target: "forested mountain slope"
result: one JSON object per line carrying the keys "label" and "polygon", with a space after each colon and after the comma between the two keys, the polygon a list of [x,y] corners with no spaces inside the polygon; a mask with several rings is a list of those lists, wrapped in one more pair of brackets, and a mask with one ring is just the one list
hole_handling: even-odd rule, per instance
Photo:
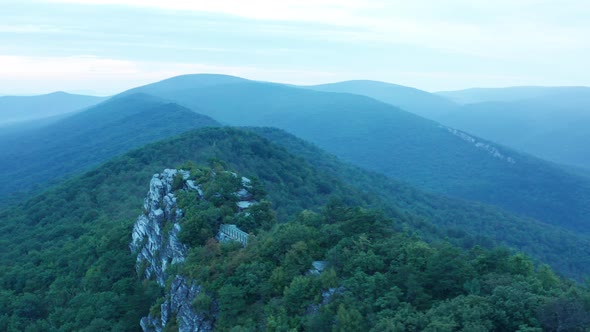
{"label": "forested mountain slope", "polygon": [[104,97],[100,97],[71,94],[63,92],[56,92],[45,95],[31,96],[0,96],[0,125],[10,123],[34,120],[82,110],[83,109],[97,104],[107,99]]}
{"label": "forested mountain slope", "polygon": [[359,80],[347,81],[305,87],[313,90],[329,92],[350,93],[370,97],[380,101],[388,103],[402,109],[429,119],[438,120],[458,110],[459,106],[453,102],[441,96],[417,89],[400,85],[376,81]]}
{"label": "forested mountain slope", "polygon": [[[498,240],[550,260],[558,249],[562,256],[550,263],[573,275],[587,274],[590,243],[586,238],[565,232],[552,233],[552,227],[520,219],[481,205],[466,204],[425,194],[384,178],[353,167],[347,168],[309,145],[279,131],[261,130],[303,156],[316,155],[316,166],[255,134],[229,128],[210,128],[185,133],[179,137],[152,144],[117,158],[89,172],[0,213],[1,270],[0,275],[0,327],[9,331],[57,329],[87,331],[103,330],[137,331],[140,317],[147,315],[147,305],[160,295],[160,290],[151,283],[141,282],[136,275],[134,260],[128,248],[133,221],[141,212],[142,201],[153,173],[183,164],[190,169],[196,163],[223,167],[248,177],[265,189],[280,222],[291,220],[303,209],[319,211],[327,204],[328,211],[317,216],[310,212],[303,213],[292,226],[281,226],[260,239],[262,248],[255,244],[242,254],[231,254],[237,247],[222,249],[223,255],[208,256],[206,263],[218,266],[220,274],[197,276],[203,272],[192,270],[201,281],[226,295],[221,302],[229,325],[249,324],[247,317],[301,317],[299,309],[312,302],[315,282],[293,273],[307,269],[308,258],[321,259],[321,251],[308,251],[320,241],[337,275],[325,286],[344,284],[344,299],[370,299],[351,288],[352,282],[384,277],[381,298],[390,290],[406,308],[395,321],[379,323],[403,327],[416,317],[417,330],[447,316],[443,301],[450,300],[494,307],[493,298],[502,299],[511,288],[519,289],[518,299],[534,299],[534,305],[510,310],[498,308],[508,318],[500,320],[491,311],[484,322],[500,329],[507,324],[538,326],[554,322],[540,322],[537,311],[570,298],[580,311],[586,293],[569,282],[560,281],[545,267],[535,272],[527,259],[500,251],[475,251],[463,253],[447,245],[433,247],[396,232],[408,229],[433,240],[447,234],[454,243],[474,244],[484,240],[468,229],[462,233],[435,226],[456,225],[458,230],[471,224],[471,230],[483,227],[496,231],[484,244],[495,243],[494,236],[506,235]],[[282,301],[295,301],[294,312],[258,315],[259,306],[278,296],[272,290],[252,307],[249,286],[264,283],[235,284],[234,268],[242,264],[235,277],[253,268],[251,278],[270,271],[255,262],[268,260],[260,248],[277,253],[277,260],[268,262],[283,267],[284,274],[274,274],[276,284],[303,288],[299,300],[284,292]],[[409,261],[395,263],[412,279],[400,280],[379,267],[355,262],[390,262],[385,252],[396,253],[396,245]],[[383,309],[353,305],[363,319],[356,323],[369,327],[381,320],[371,315],[387,308],[398,310],[394,302],[383,302]],[[429,286],[431,275],[438,275],[437,280],[472,280],[469,287],[433,288]],[[385,217],[344,207],[347,205],[381,208]],[[327,310],[333,314],[350,310],[347,304],[336,302],[338,306]],[[295,250],[286,261],[274,245]],[[292,324],[328,324],[331,319],[322,319]],[[351,261],[345,264],[335,259],[345,253]],[[372,250],[355,247],[368,239]],[[205,252],[195,251],[191,259],[200,260]],[[376,194],[371,188],[376,181],[382,182]],[[511,318],[513,313],[524,313],[518,322]],[[390,285],[399,285],[400,291],[390,289]],[[245,295],[237,297],[236,286]],[[225,291],[214,286],[227,284]],[[236,261],[226,266],[225,258]],[[518,235],[528,233],[533,240]],[[341,200],[345,205],[334,204],[334,200]],[[437,266],[435,262],[453,264]]]}
{"label": "forested mountain slope", "polygon": [[216,121],[175,104],[163,101],[157,98],[142,94],[133,94],[125,97],[114,99],[46,126],[20,130],[15,130],[13,134],[0,135],[0,202],[10,194],[21,191],[25,192],[48,181],[55,181],[105,161],[112,157],[148,143],[200,127],[219,125]]}
{"label": "forested mountain slope", "polygon": [[590,169],[590,155],[587,144],[590,139],[590,133],[587,129],[590,125],[590,88],[567,88],[545,88],[543,94],[536,97],[507,102],[503,101],[489,101],[464,105],[460,111],[449,115],[442,121],[446,124],[535,155],[554,162]]}
{"label": "forested mountain slope", "polygon": [[557,225],[586,232],[590,231],[590,180],[574,175],[551,164],[433,122],[367,97],[342,93],[331,93],[267,83],[251,82],[203,86],[205,83],[191,87],[200,78],[207,83],[210,77],[195,75],[189,84],[183,84],[185,77],[176,85],[177,90],[169,89],[170,79],[161,93],[157,91],[157,83],[149,86],[149,92],[202,112],[225,124],[279,127],[313,143],[345,160],[425,189],[467,199],[489,203]]}
{"label": "forested mountain slope", "polygon": [[590,124],[590,87],[520,87],[498,88],[477,88],[464,90],[439,92],[434,94],[423,91],[382,82],[364,81],[348,81],[307,87],[315,90],[351,93],[370,97],[390,104],[411,112],[495,142],[557,163],[583,167],[590,169],[590,156],[584,143],[590,139],[587,129]]}

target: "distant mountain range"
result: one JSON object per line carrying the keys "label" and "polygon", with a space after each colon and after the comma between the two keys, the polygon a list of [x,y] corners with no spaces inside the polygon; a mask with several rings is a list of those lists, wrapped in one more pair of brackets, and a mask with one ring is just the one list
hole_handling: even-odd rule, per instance
{"label": "distant mountain range", "polygon": [[[550,223],[577,230],[590,231],[590,205],[590,182],[588,178],[535,158],[401,110],[389,104],[400,99],[408,110],[418,113],[430,108],[441,110],[440,117],[449,119],[465,110],[453,110],[453,103],[435,95],[414,89],[370,81],[357,81],[310,87],[297,87],[254,81],[223,75],[185,75],[129,90],[92,109],[61,120],[40,130],[31,130],[4,136],[0,143],[3,162],[0,166],[6,175],[2,181],[3,194],[26,189],[33,183],[42,183],[55,175],[78,171],[145,143],[171,136],[201,126],[214,126],[220,123],[236,126],[270,126],[283,129],[313,143],[347,161],[424,189],[466,199],[485,202]],[[392,94],[387,103],[353,93],[356,89],[381,100]]]}
{"label": "distant mountain range", "polygon": [[426,118],[436,120],[443,119],[450,113],[456,112],[458,108],[457,104],[443,97],[417,89],[409,87],[376,81],[358,80],[353,81],[347,81],[329,84],[310,86],[306,87],[314,90],[330,92],[349,93],[367,96],[386,103],[394,105],[404,110],[408,111]]}
{"label": "distant mountain range", "polygon": [[[474,97],[482,102],[466,104],[459,111],[449,115],[441,121],[451,126],[462,129],[489,139],[535,155],[551,161],[590,169],[590,154],[586,143],[590,141],[590,88],[580,87],[559,87],[549,88],[479,89],[475,96],[472,91],[464,91],[466,96]],[[454,96],[463,96],[462,91],[458,91]]]}
{"label": "distant mountain range", "polygon": [[71,112],[80,111],[81,109],[95,105],[108,98],[102,97],[79,95],[62,92],[55,92],[50,94],[35,96],[0,96],[0,125],[33,120],[66,114]]}
{"label": "distant mountain range", "polygon": [[96,165],[124,152],[151,142],[179,134],[185,131],[205,126],[215,126],[219,125],[216,121],[175,104],[161,100],[156,97],[139,94],[134,94],[111,100],[39,128],[35,126],[24,127],[0,135],[0,198],[16,192],[25,192],[48,181],[54,181]]}
{"label": "distant mountain range", "polygon": [[[425,119],[374,99],[348,93],[334,93],[269,83],[249,81],[226,76],[206,75],[188,75],[174,78],[131,90],[135,92],[147,92],[200,112],[228,125],[247,126],[271,126],[283,129],[314,143],[343,159],[365,168],[379,172],[427,190],[444,193],[452,196],[489,203],[548,222],[590,232],[590,207],[585,203],[590,195],[590,183],[587,178],[576,176],[548,163]],[[160,93],[158,89],[159,84],[165,86]]]}
{"label": "distant mountain range", "polygon": [[590,157],[585,142],[590,141],[590,131],[586,130],[590,125],[590,87],[522,87],[500,88],[481,88],[453,91],[440,92],[433,94],[423,91],[387,83],[367,81],[348,81],[312,87],[326,91],[343,92],[367,96],[399,107],[405,110],[498,143],[557,163],[590,169]]}
{"label": "distant mountain range", "polygon": [[[437,305],[450,306],[445,287],[454,283],[457,299],[481,300],[482,285],[487,285],[490,300],[513,303],[497,296],[504,294],[510,299],[542,301],[526,289],[558,297],[567,290],[575,294],[575,281],[560,279],[541,263],[549,264],[562,275],[582,282],[590,273],[590,173],[581,167],[562,167],[415,114],[439,118],[442,122],[457,121],[472,106],[536,102],[535,110],[548,106],[547,118],[537,117],[539,111],[522,122],[551,121],[553,107],[583,105],[585,96],[568,90],[570,102],[554,103],[555,95],[508,101],[489,101],[462,106],[437,95],[414,89],[379,82],[357,81],[310,87],[289,86],[220,75],[184,75],[127,91],[94,105],[0,128],[0,271],[0,329],[29,330],[103,330],[134,331],[153,303],[155,309],[162,304],[162,290],[149,281],[137,279],[134,258],[128,250],[134,219],[139,215],[182,217],[182,212],[156,204],[151,212],[141,208],[152,175],[166,168],[191,168],[193,179],[227,175],[226,183],[211,184],[201,188],[213,201],[204,205],[196,190],[193,202],[182,196],[165,196],[184,208],[200,211],[188,222],[183,219],[180,236],[202,235],[201,228],[186,225],[215,224],[232,221],[215,213],[216,209],[234,212],[237,194],[231,185],[246,175],[270,201],[260,201],[269,208],[263,217],[280,221],[287,231],[254,238],[263,249],[291,242],[281,250],[293,252],[285,259],[299,266],[293,275],[305,279],[313,258],[309,248],[332,248],[306,235],[311,226],[321,226],[321,239],[343,240],[342,228],[335,227],[334,216],[355,210],[344,224],[353,237],[330,250],[331,264],[339,260],[351,265],[351,276],[371,281],[373,290],[403,274],[399,287],[382,287],[394,294],[381,302],[387,307],[412,298],[409,290],[430,289],[433,284],[442,289]],[[204,238],[206,245],[189,250],[190,269],[173,263],[171,268],[196,278],[199,273],[218,276],[230,301],[221,302],[227,312],[240,300],[235,288],[225,287],[240,272],[249,287],[267,285],[279,294],[285,294],[282,278],[289,271],[267,267],[265,261],[251,265],[252,252]],[[362,231],[377,220],[388,220],[382,228],[411,239],[391,261],[406,261],[410,269],[390,271],[390,264],[383,262],[375,239],[385,233]],[[537,265],[521,254],[512,257],[507,249],[483,250],[501,245],[529,254]],[[169,237],[172,227],[157,224],[153,229],[155,236]],[[387,274],[360,271],[366,264],[382,267]],[[539,312],[524,305],[510,314],[527,311],[532,320]],[[226,249],[240,251],[230,259],[219,258]],[[351,278],[363,295],[372,289]],[[213,265],[197,271],[201,257]],[[187,303],[210,306],[206,298]],[[493,319],[508,321],[505,317],[492,310]],[[259,292],[253,292],[252,303],[260,303]],[[440,284],[440,276],[450,273],[447,283]],[[300,283],[294,297],[307,288]],[[424,270],[433,275],[422,281]],[[390,248],[398,248],[399,241],[393,240]],[[353,251],[358,261],[348,262]],[[316,280],[329,281],[327,273]],[[465,269],[467,258],[474,269]],[[457,284],[455,275],[466,280]],[[477,280],[475,272],[487,276]],[[480,308],[497,308],[487,303]],[[449,315],[442,311],[442,323]],[[338,309],[339,317],[349,315]],[[368,301],[371,309],[378,301]]]}

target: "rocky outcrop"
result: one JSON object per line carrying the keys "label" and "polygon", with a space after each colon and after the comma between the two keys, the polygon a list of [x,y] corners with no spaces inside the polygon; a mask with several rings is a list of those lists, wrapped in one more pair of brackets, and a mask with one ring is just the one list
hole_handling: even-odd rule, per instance
{"label": "rocky outcrop", "polygon": [[144,331],[162,331],[164,326],[173,318],[172,315],[175,315],[179,330],[180,332],[199,331],[212,331],[213,327],[212,322],[196,312],[192,306],[192,302],[203,289],[194,280],[189,283],[186,278],[177,275],[174,279],[170,287],[165,301],[160,307],[160,316],[156,316],[150,315],[141,319],[140,325]]}
{"label": "rocky outcrop", "polygon": [[[180,332],[189,331],[199,332],[212,330],[213,323],[195,311],[192,304],[197,295],[202,291],[202,287],[195,281],[180,275],[169,276],[166,269],[172,264],[182,263],[186,258],[188,247],[179,240],[184,212],[177,205],[176,190],[194,191],[200,199],[204,199],[202,187],[191,179],[188,171],[172,169],[165,169],[161,174],[154,174],[150,182],[149,190],[143,205],[144,213],[139,216],[134,226],[130,248],[132,252],[137,254],[136,269],[139,276],[148,279],[154,279],[162,287],[166,288],[165,298],[159,309],[159,314],[152,314],[141,319],[140,325],[144,332],[161,332],[174,317]],[[241,177],[241,187],[233,194],[238,198],[236,202],[238,213],[249,214],[247,209],[257,203],[251,193],[252,185],[249,179]],[[247,233],[243,239],[229,238],[247,244]],[[172,281],[166,289],[167,280],[173,277]],[[231,173],[237,177],[237,173]]]}
{"label": "rocky outcrop", "polygon": [[[134,226],[130,248],[133,253],[137,253],[136,270],[140,276],[155,279],[161,287],[165,287],[168,276],[166,272],[168,265],[185,261],[188,247],[179,240],[178,235],[181,229],[180,221],[183,216],[183,211],[177,207],[174,186],[179,184],[184,190],[197,191],[201,197],[202,192],[199,186],[189,179],[189,172],[181,170],[167,169],[160,174],[155,174],[150,181],[150,189],[144,201],[144,214],[139,216]],[[166,292],[165,302],[160,306],[160,315],[150,315],[141,319],[140,324],[144,332],[161,332],[171,318],[175,317],[180,331],[212,331],[212,323],[196,313],[192,306],[192,302],[201,291],[201,287],[194,280],[190,280],[177,274]]]}
{"label": "rocky outcrop", "polygon": [[472,144],[478,149],[482,150],[487,152],[494,157],[507,162],[511,164],[515,164],[517,162],[511,157],[503,154],[495,147],[487,143],[479,141],[473,137],[463,132],[453,128],[442,126],[440,128],[445,128],[447,131],[463,140]]}
{"label": "rocky outcrop", "polygon": [[[167,278],[165,271],[170,264],[184,261],[188,248],[177,239],[181,228],[179,222],[183,215],[183,211],[176,206],[176,196],[173,192],[172,188],[175,176],[181,176],[185,183],[189,176],[189,172],[170,169],[166,169],[160,174],[156,174],[152,177],[148,194],[144,201],[144,214],[139,217],[134,226],[130,248],[134,253],[138,253],[136,264],[137,273],[148,278],[155,278],[160,285],[164,286]],[[199,186],[193,185],[196,189],[185,187],[189,190],[197,190]]]}

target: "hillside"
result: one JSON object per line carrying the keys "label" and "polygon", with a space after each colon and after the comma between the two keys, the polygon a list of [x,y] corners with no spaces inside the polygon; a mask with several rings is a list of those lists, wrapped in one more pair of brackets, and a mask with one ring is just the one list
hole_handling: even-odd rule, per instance
{"label": "hillside", "polygon": [[[213,168],[191,167],[179,170],[168,169],[152,178],[145,206],[145,214],[137,219],[133,232],[132,252],[139,252],[136,264],[140,278],[156,280],[165,292],[141,320],[142,330],[214,331],[259,330],[261,326],[271,330],[340,331],[407,331],[440,330],[442,326],[453,326],[464,330],[507,331],[542,328],[546,330],[583,329],[590,324],[590,309],[584,302],[590,295],[587,289],[579,288],[573,293],[567,282],[562,282],[544,265],[535,270],[533,263],[522,254],[512,255],[502,248],[490,251],[478,248],[465,252],[446,243],[431,245],[390,228],[396,222],[372,211],[331,203],[317,213],[305,210],[289,222],[276,225],[267,205],[255,202],[261,198],[258,187],[240,175],[217,166]],[[225,232],[231,229],[235,233],[237,227],[250,233],[239,233],[241,240],[235,241]],[[248,208],[238,208],[237,199],[254,200]],[[170,230],[166,239],[153,231],[161,226]],[[181,220],[174,212],[183,210]],[[166,261],[178,262],[169,266]]]}
{"label": "hillside", "polygon": [[16,131],[11,134],[0,135],[0,201],[5,200],[7,196],[16,192],[25,192],[39,186],[43,187],[46,182],[51,181],[55,183],[62,178],[89,168],[136,147],[189,130],[206,126],[215,126],[219,124],[208,117],[197,114],[185,108],[146,95],[137,94],[108,101],[89,109],[40,128],[35,127]]}
{"label": "hillside", "polygon": [[[359,166],[388,175],[424,189],[466,199],[485,202],[550,223],[585,232],[590,231],[590,180],[574,175],[551,164],[446,127],[367,97],[349,94],[321,92],[269,83],[249,82],[191,88],[191,84],[177,84],[178,91],[169,89],[157,94],[157,85],[150,85],[151,92],[212,117],[221,122],[231,125],[264,126],[278,127],[316,144],[321,148]],[[199,79],[200,75],[194,75],[193,81]],[[210,77],[202,77],[206,82]]]}
{"label": "hillside", "polygon": [[104,97],[88,96],[71,94],[63,92],[55,92],[50,94],[35,96],[0,96],[0,125],[5,124],[38,119],[79,111],[83,109],[97,104],[107,99]]}
{"label": "hillside", "polygon": [[[52,325],[65,330],[91,331],[96,330],[137,331],[139,318],[148,314],[148,304],[163,294],[155,284],[137,279],[133,257],[129,252],[130,234],[135,218],[142,213],[142,201],[153,174],[183,164],[190,169],[196,164],[209,164],[215,169],[224,168],[248,177],[265,191],[279,222],[291,220],[305,209],[323,213],[317,216],[308,211],[296,219],[303,225],[281,226],[260,239],[262,247],[254,245],[229,266],[216,261],[224,256],[209,257],[207,263],[229,271],[207,276],[240,288],[263,283],[234,284],[230,277],[219,279],[239,264],[252,262],[236,271],[243,274],[260,265],[258,259],[266,260],[262,252],[282,253],[272,246],[288,248],[300,239],[307,248],[313,248],[316,235],[345,241],[340,244],[328,242],[323,247],[332,263],[344,252],[351,262],[334,266],[340,282],[362,276],[348,273],[355,269],[355,262],[368,261],[365,253],[347,248],[350,243],[362,244],[363,238],[354,238],[364,231],[377,241],[374,253],[389,262],[385,252],[393,253],[399,248],[412,258],[406,264],[398,261],[400,269],[415,268],[414,259],[426,259],[428,268],[403,275],[417,277],[406,282],[388,276],[386,281],[400,284],[404,300],[419,312],[442,305],[440,301],[462,295],[467,296],[481,287],[482,295],[495,290],[497,286],[529,287],[510,283],[495,284],[501,274],[501,280],[538,280],[554,291],[540,293],[550,303],[559,300],[552,295],[574,286],[557,278],[544,267],[533,273],[531,261],[504,251],[489,252],[476,249],[470,253],[463,253],[446,245],[432,247],[398,232],[407,229],[432,240],[448,236],[452,241],[466,245],[505,243],[522,248],[573,276],[588,275],[590,241],[586,238],[513,216],[489,207],[427,195],[383,177],[341,163],[310,145],[280,131],[265,129],[256,129],[304,156],[314,156],[316,166],[257,135],[230,128],[209,128],[186,133],[177,138],[155,143],[129,153],[0,213],[0,243],[3,247],[0,256],[1,313],[0,328],[8,330],[46,330]],[[230,296],[223,307],[225,314],[237,307],[233,315],[225,316],[227,324],[244,324],[245,309],[228,288],[220,293]],[[433,273],[438,281],[446,280],[439,272],[444,270],[449,280],[478,279],[470,287],[452,290],[430,287],[428,274]],[[291,259],[274,261],[290,274],[287,264],[297,262],[299,270],[307,264],[307,256],[294,252]],[[382,208],[385,218],[335,204],[338,199],[347,205]],[[468,268],[469,273],[455,265],[435,267],[434,262],[447,262]],[[537,291],[527,291],[519,296],[521,301]],[[201,279],[211,286],[220,285],[213,279]],[[188,267],[193,266],[200,252],[195,252]],[[356,309],[365,314],[372,310],[359,305]],[[291,282],[276,275],[276,283]],[[215,211],[199,211],[209,218]],[[313,229],[322,225],[329,227],[320,232]],[[386,271],[374,270],[369,276],[377,272],[387,276]],[[371,187],[379,182],[377,194]],[[320,259],[320,251],[310,257]],[[312,233],[294,232],[299,228]],[[311,300],[305,295],[302,304]],[[256,268],[261,274],[269,270]],[[409,293],[411,289],[426,293]],[[292,248],[306,249],[301,244]],[[455,224],[455,229],[444,228]]]}
{"label": "hillside", "polygon": [[195,89],[228,84],[249,82],[249,80],[238,77],[215,74],[201,74],[197,75],[181,75],[143,86],[131,89],[119,94],[119,96],[123,96],[136,93],[145,93],[153,95],[159,95],[169,93],[174,93],[180,89],[184,89],[188,87]]}
{"label": "hillside", "polygon": [[366,96],[393,105],[402,109],[429,119],[437,120],[443,118],[448,114],[457,111],[458,105],[443,97],[414,88],[384,82],[374,81],[359,80],[357,81],[348,81],[305,87],[319,91],[345,93],[349,93]]}
{"label": "hillside", "polygon": [[349,81],[308,87],[314,90],[351,93],[370,97],[399,107],[405,110],[498,143],[556,163],[580,167],[590,168],[590,159],[584,144],[589,138],[586,129],[590,124],[590,87],[520,87],[498,88],[477,88],[455,91],[444,91],[433,94],[415,89],[382,82],[364,81]]}
{"label": "hillside", "polygon": [[464,105],[460,111],[449,115],[442,121],[446,124],[467,131],[474,134],[529,153],[554,162],[590,169],[590,157],[586,144],[590,139],[590,135],[587,129],[590,124],[590,88],[544,88],[542,94],[529,98],[522,96],[520,100],[512,101],[491,101]]}

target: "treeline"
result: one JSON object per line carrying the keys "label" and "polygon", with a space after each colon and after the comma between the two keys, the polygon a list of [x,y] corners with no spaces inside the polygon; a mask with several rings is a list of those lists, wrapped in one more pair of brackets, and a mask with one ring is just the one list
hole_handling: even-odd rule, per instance
{"label": "treeline", "polygon": [[[218,128],[193,131],[176,138],[154,143],[115,159],[91,171],[0,212],[0,331],[137,331],[139,319],[149,313],[149,304],[162,295],[161,291],[151,283],[142,281],[136,276],[134,259],[128,250],[133,223],[138,216],[152,175],[166,168],[182,165],[188,160],[203,165],[212,159],[224,161],[226,167],[252,179],[257,178],[268,194],[269,206],[275,213],[278,225],[270,231],[262,231],[257,239],[280,239],[280,231],[292,227],[301,227],[313,233],[335,231],[336,236],[327,238],[336,240],[343,222],[327,222],[325,228],[298,220],[292,226],[283,223],[307,216],[315,220],[329,217],[324,212],[315,215],[335,197],[349,206],[359,206],[380,211],[394,223],[387,222],[385,233],[392,232],[392,237],[422,244],[434,252],[437,248],[413,239],[412,233],[431,243],[447,237],[455,244],[467,247],[479,244],[490,247],[502,241],[502,233],[512,247],[522,248],[539,260],[545,260],[561,267],[572,275],[582,276],[588,269],[587,241],[565,233],[556,234],[547,229],[529,227],[531,223],[500,211],[491,213],[489,207],[475,206],[423,193],[387,179],[351,168],[305,145],[295,145],[302,151],[299,157],[256,134],[230,128]],[[546,306],[554,302],[557,307],[576,307],[585,296],[570,296],[567,289],[582,290],[561,280],[556,287],[562,292],[547,298]],[[327,242],[313,251],[312,260],[328,260],[336,274],[337,288],[344,286],[345,274],[328,254],[330,245],[336,247],[337,243]],[[260,293],[267,298],[283,298],[284,286],[290,285],[291,268],[284,267],[286,276],[271,293]],[[408,301],[416,311],[415,316],[427,315],[426,305],[442,303],[436,296],[425,303]],[[223,259],[234,260],[252,254],[260,245],[255,240],[248,248],[236,255],[227,254]],[[224,323],[220,312],[219,326],[254,326],[262,321],[257,314],[252,324],[239,321]],[[576,299],[576,303],[561,306],[557,301],[563,296]],[[494,278],[478,278],[481,290],[492,289],[484,284]],[[473,259],[472,254],[460,252],[467,265]],[[286,253],[294,243],[284,241],[282,252]],[[307,256],[298,267],[310,269]],[[271,262],[272,271],[286,261]],[[539,318],[536,306],[529,316]],[[481,229],[488,237],[478,236],[477,227]],[[211,292],[219,292],[221,287],[211,286]],[[365,312],[360,306],[356,309],[365,317]],[[481,296],[462,292],[463,296]],[[206,283],[214,283],[214,279],[205,279]],[[267,316],[278,317],[283,317],[278,313]],[[304,273],[299,277],[312,279]],[[539,271],[531,272],[535,279]],[[347,312],[353,309],[343,304]],[[247,307],[260,308],[257,304]]]}
{"label": "treeline", "polygon": [[[560,278],[546,265],[536,266],[524,254],[514,254],[504,248],[488,250],[476,247],[466,252],[445,242],[431,244],[392,229],[394,222],[377,213],[332,202],[319,213],[304,211],[288,223],[278,224],[268,231],[260,231],[244,249],[238,244],[219,243],[213,240],[191,249],[188,260],[179,270],[200,281],[206,290],[195,301],[194,306],[203,315],[215,321],[216,329],[224,331],[540,331],[582,331],[590,326],[590,290]],[[313,262],[325,264],[325,270],[312,272]]]}

